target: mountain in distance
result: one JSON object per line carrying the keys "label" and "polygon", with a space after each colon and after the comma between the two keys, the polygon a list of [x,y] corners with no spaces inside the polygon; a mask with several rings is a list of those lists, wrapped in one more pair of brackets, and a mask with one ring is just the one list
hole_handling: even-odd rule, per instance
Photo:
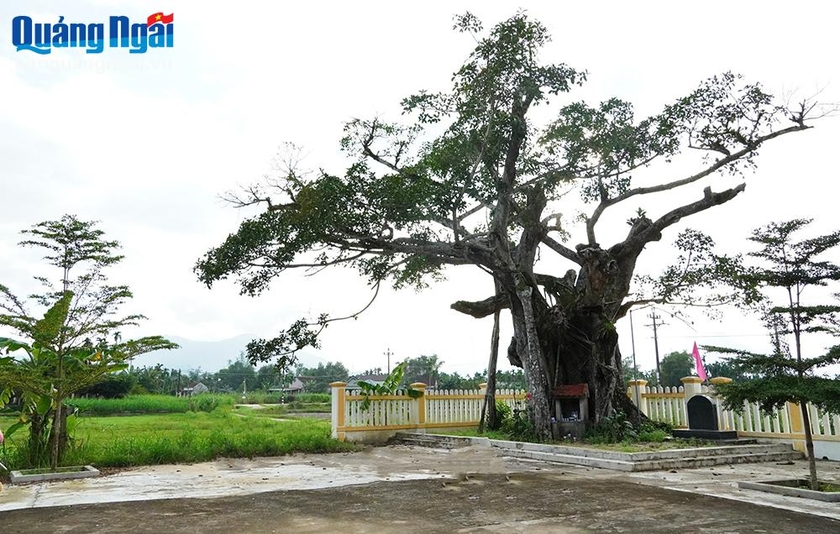
{"label": "mountain in distance", "polygon": [[[199,341],[191,340],[177,336],[163,336],[171,341],[178,344],[181,348],[173,350],[160,350],[141,355],[133,359],[132,365],[136,367],[152,367],[158,364],[171,369],[179,369],[185,372],[191,369],[199,369],[212,373],[228,366],[230,362],[235,362],[244,351],[246,346],[255,336],[244,334],[232,338],[216,341]],[[298,355],[298,365],[303,365],[307,367],[317,367],[319,363],[328,363],[323,358],[300,351]]]}

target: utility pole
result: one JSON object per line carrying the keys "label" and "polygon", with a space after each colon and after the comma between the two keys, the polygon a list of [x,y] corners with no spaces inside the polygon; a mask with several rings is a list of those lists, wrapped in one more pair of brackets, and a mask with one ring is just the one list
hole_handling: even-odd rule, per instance
{"label": "utility pole", "polygon": [[387,348],[385,354],[387,358],[387,374],[390,375],[390,358],[393,354],[390,350],[390,348]]}
{"label": "utility pole", "polygon": [[661,322],[657,323],[657,320],[661,320],[661,317],[656,314],[656,310],[652,309],[651,313],[649,316],[652,320],[652,324],[645,326],[652,326],[653,330],[653,334],[655,347],[656,367],[658,385],[661,387],[662,383],[660,367],[660,360],[658,346],[658,340],[657,327],[666,325],[668,323]]}

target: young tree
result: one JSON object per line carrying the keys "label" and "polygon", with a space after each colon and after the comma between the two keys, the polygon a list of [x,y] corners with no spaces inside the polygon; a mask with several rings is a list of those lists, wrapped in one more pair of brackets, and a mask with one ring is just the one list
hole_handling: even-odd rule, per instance
{"label": "young tree", "polygon": [[78,391],[78,395],[83,396],[91,396],[109,399],[122,398],[128,395],[137,384],[135,376],[127,372],[120,372],[108,375],[101,381],[93,385]]}
{"label": "young tree", "polygon": [[[544,26],[520,13],[498,24],[482,37],[482,24],[469,13],[456,18],[457,30],[474,34],[478,45],[452,78],[452,90],[442,93],[420,92],[401,101],[406,115],[414,117],[414,123],[396,124],[378,119],[349,121],[341,147],[354,161],[344,173],[307,175],[290,164],[283,175],[229,197],[238,206],[265,205],[265,211],[243,221],[238,230],[196,263],[197,277],[208,286],[235,274],[244,294],[259,295],[274,277],[289,269],[352,266],[368,279],[376,294],[382,282],[390,279],[395,287],[423,287],[448,265],[474,265],[493,278],[500,291],[480,302],[455,302],[452,308],[480,319],[508,307],[512,318],[514,336],[506,353],[512,364],[523,367],[533,398],[535,429],[542,438],[550,437],[551,391],[558,384],[588,383],[592,418],[596,421],[617,409],[635,411],[622,386],[615,323],[637,303],[671,301],[675,292],[638,298],[630,292],[637,260],[645,247],[687,217],[729,202],[744,191],[744,182],[714,193],[709,185],[693,200],[649,217],[641,202],[699,185],[705,178],[724,173],[737,177],[754,166],[759,149],[771,140],[810,128],[811,104],[788,110],[757,84],[746,84],[730,73],[710,79],[654,116],[637,120],[631,104],[615,97],[594,105],[566,100],[551,123],[539,124],[533,113],[586,81],[586,72],[562,64],[541,62],[540,51],[550,38]],[[300,319],[273,339],[252,341],[247,350],[252,361],[277,359],[282,366],[293,361],[296,350],[316,344],[319,332],[333,319],[323,314],[316,320]],[[629,220],[626,237],[611,245],[602,243],[598,224],[610,208],[638,202],[638,215]],[[704,154],[693,172],[674,171],[663,182],[636,184],[636,179],[653,162],[674,162],[688,147],[690,154]],[[572,268],[554,273],[541,271],[536,260],[552,256]],[[575,246],[568,244],[570,223],[580,219],[585,241]],[[576,188],[590,210],[577,219],[577,201],[567,192]]]}
{"label": "young tree", "polygon": [[20,245],[46,251],[45,261],[61,273],[57,280],[42,276],[33,277],[44,287],[43,292],[30,297],[34,304],[48,309],[43,318],[39,319],[29,311],[29,303],[14,294],[7,286],[0,284],[0,325],[11,329],[33,342],[26,343],[0,337],[0,349],[13,356],[0,359],[0,382],[10,389],[22,389],[28,401],[23,420],[30,425],[30,444],[31,460],[41,463],[40,453],[47,434],[50,441],[49,463],[55,470],[63,454],[66,416],[62,403],[70,395],[101,380],[108,373],[124,369],[127,362],[138,355],[155,350],[177,348],[174,344],[159,336],[123,341],[120,336],[123,328],[136,325],[144,317],[140,315],[115,316],[119,307],[132,297],[128,287],[107,285],[104,269],[121,261],[123,257],[115,253],[119,246],[118,242],[104,240],[102,231],[95,228],[95,222],[80,221],[75,216],[66,215],[59,220],[42,222],[21,233],[28,236]]}
{"label": "young tree", "polygon": [[[742,278],[774,295],[768,294],[762,308],[771,331],[772,353],[768,355],[718,347],[706,347],[710,350],[734,355],[731,361],[738,367],[756,378],[716,386],[728,409],[740,410],[745,401],[758,402],[767,412],[790,401],[800,404],[809,464],[811,489],[818,490],[818,483],[808,403],[830,412],[840,413],[840,381],[814,375],[814,370],[840,362],[840,345],[833,346],[820,355],[807,357],[802,351],[803,334],[823,334],[840,335],[840,304],[808,305],[802,302],[804,290],[840,280],[840,265],[817,258],[840,245],[840,231],[801,241],[793,241],[793,235],[809,224],[811,220],[797,219],[791,221],[771,224],[755,231],[750,239],[762,246],[760,250],[748,254],[763,261],[763,265],[742,273]],[[789,335],[793,335],[793,351],[784,340]]]}
{"label": "young tree", "polygon": [[130,372],[141,392],[156,394],[171,394],[177,389],[177,370],[166,368],[161,364],[156,364],[155,366],[133,367]]}
{"label": "young tree", "polygon": [[317,367],[309,368],[303,367],[299,368],[297,374],[302,378],[306,378],[305,384],[307,392],[318,393],[324,393],[329,391],[329,384],[338,381],[347,381],[349,378],[349,372],[345,366],[339,362],[328,362],[327,364],[319,363]]}
{"label": "young tree", "polygon": [[244,354],[240,354],[236,361],[228,361],[228,367],[219,370],[216,374],[218,385],[220,389],[236,392],[241,392],[243,387],[247,390],[253,390],[258,387],[257,372],[252,364],[245,358]]}
{"label": "young tree", "polygon": [[437,385],[441,366],[444,362],[438,359],[437,355],[426,356],[422,355],[416,358],[408,358],[403,362],[405,363],[403,381],[407,384],[415,382],[422,382],[433,387]]}
{"label": "young tree", "polygon": [[672,387],[681,385],[681,378],[692,375],[694,370],[694,361],[691,355],[687,351],[670,352],[663,357],[660,363],[660,371],[662,379],[662,385]]}
{"label": "young tree", "polygon": [[745,380],[754,377],[745,372],[731,361],[721,360],[704,364],[709,377],[725,377],[737,381]]}

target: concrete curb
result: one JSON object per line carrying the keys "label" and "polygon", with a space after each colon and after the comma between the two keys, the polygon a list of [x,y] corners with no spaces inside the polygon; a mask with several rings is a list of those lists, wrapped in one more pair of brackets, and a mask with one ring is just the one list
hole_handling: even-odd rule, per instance
{"label": "concrete curb", "polygon": [[85,466],[66,468],[59,468],[59,471],[33,474],[27,474],[26,470],[20,471],[12,471],[10,474],[10,480],[12,484],[39,482],[51,480],[66,480],[87,478],[100,476],[100,471],[92,466],[87,465]]}
{"label": "concrete curb", "polygon": [[801,453],[794,451],[790,445],[778,443],[769,444],[729,445],[717,447],[701,447],[632,453],[588,448],[489,439],[482,437],[453,436],[438,434],[422,434],[400,431],[395,438],[403,443],[419,446],[443,448],[472,445],[485,447],[489,445],[499,450],[502,455],[519,458],[629,472],[692,468],[731,464],[787,461],[801,458]]}

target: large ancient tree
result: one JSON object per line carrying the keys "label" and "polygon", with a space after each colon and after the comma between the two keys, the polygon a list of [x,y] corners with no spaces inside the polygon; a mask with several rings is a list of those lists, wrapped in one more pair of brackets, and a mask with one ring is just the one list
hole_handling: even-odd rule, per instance
{"label": "large ancient tree", "polygon": [[[494,278],[499,291],[482,302],[456,302],[452,308],[475,317],[485,317],[509,307],[515,333],[507,353],[510,361],[524,368],[533,397],[535,426],[543,437],[548,435],[551,414],[550,393],[555,384],[588,383],[593,420],[629,406],[623,389],[615,324],[635,303],[676,299],[692,276],[674,269],[644,297],[630,291],[636,263],[644,248],[684,218],[728,202],[744,191],[743,171],[753,168],[759,149],[774,138],[808,129],[809,105],[791,109],[780,105],[757,84],[747,84],[729,73],[705,81],[694,92],[665,107],[659,114],[637,121],[630,103],[614,98],[595,105],[572,101],[567,94],[586,80],[586,73],[563,64],[542,63],[539,53],[550,37],[541,24],[520,13],[484,33],[479,22],[470,13],[456,19],[456,29],[475,34],[478,45],[453,77],[450,93],[420,92],[401,101],[405,112],[414,122],[399,125],[378,119],[349,121],[341,147],[354,162],[341,174],[302,175],[292,166],[266,184],[250,187],[230,200],[240,205],[264,204],[265,211],[244,221],[236,232],[198,261],[195,272],[206,285],[236,274],[243,293],[254,295],[265,289],[269,281],[287,269],[353,266],[376,287],[389,278],[395,286],[422,285],[448,265],[474,265]],[[300,320],[271,340],[254,340],[247,351],[253,361],[277,358],[280,366],[294,360],[294,351],[317,342],[317,334],[331,318],[322,315],[317,321]],[[607,209],[634,202],[639,209],[622,240],[607,247],[598,241],[599,222]],[[695,185],[698,198],[651,217],[642,209],[644,200]],[[667,164],[680,158],[698,165],[692,172],[652,184],[635,180],[653,163]],[[718,191],[696,187],[701,180],[720,173],[733,175],[734,187]],[[570,264],[565,273],[535,271],[553,254]],[[558,100],[562,105],[548,124],[537,124],[534,112]],[[575,219],[572,198],[569,189],[578,189],[589,213]],[[707,243],[695,233],[682,237],[682,248],[708,250]],[[585,242],[570,247],[570,221],[583,224]]]}

